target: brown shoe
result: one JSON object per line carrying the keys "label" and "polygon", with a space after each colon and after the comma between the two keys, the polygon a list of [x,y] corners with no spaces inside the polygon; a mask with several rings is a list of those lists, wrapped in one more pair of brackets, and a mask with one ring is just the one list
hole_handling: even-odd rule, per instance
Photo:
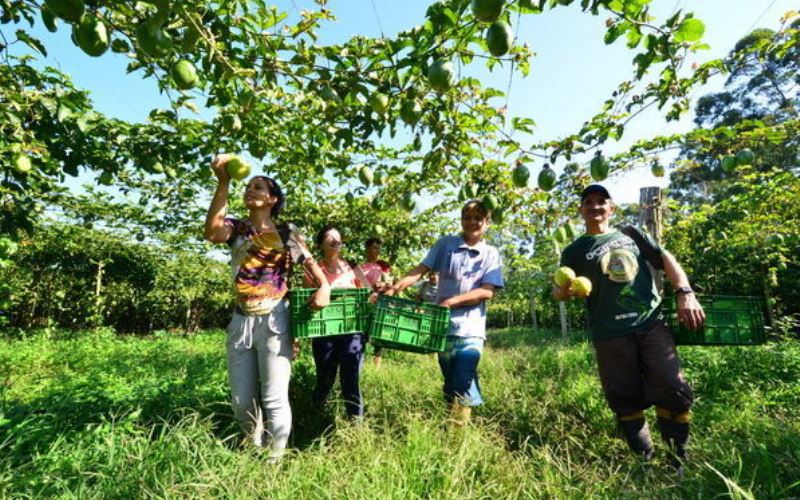
{"label": "brown shoe", "polygon": [[464,406],[456,402],[453,402],[450,407],[451,409],[450,420],[455,427],[461,428],[465,427],[471,419],[471,412],[472,408],[468,406]]}

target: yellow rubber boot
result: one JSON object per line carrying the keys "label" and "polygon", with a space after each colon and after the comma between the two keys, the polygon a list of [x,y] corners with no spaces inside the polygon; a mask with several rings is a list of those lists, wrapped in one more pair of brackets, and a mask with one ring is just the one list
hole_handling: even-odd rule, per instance
{"label": "yellow rubber boot", "polygon": [[631,450],[646,461],[652,460],[654,452],[652,442],[648,426],[643,412],[639,411],[628,415],[618,415],[617,420],[618,426]]}
{"label": "yellow rubber boot", "polygon": [[451,406],[451,419],[454,425],[459,428],[462,428],[468,424],[471,418],[471,407],[462,405],[457,402],[453,402]]}
{"label": "yellow rubber boot", "polygon": [[656,411],[658,419],[658,426],[661,436],[668,445],[678,461],[682,461],[686,460],[686,449],[689,439],[689,435],[691,415],[689,411],[681,412],[672,412],[668,409],[657,407]]}

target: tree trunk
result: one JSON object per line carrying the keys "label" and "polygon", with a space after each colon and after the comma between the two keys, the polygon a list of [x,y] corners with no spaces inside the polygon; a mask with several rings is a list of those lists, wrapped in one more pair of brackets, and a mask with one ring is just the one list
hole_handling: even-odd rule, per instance
{"label": "tree trunk", "polygon": [[192,329],[192,301],[189,301],[186,308],[185,317],[185,330],[189,333]]}
{"label": "tree trunk", "polygon": [[[647,231],[659,245],[661,244],[663,220],[662,205],[662,197],[661,188],[657,187],[644,187],[640,189],[640,203],[639,226]],[[651,269],[658,291],[663,293],[663,286],[664,278],[663,271]]]}
{"label": "tree trunk", "polygon": [[97,264],[97,268],[95,288],[95,296],[99,298],[101,294],[102,290],[102,279],[105,263],[105,261],[98,261]]}
{"label": "tree trunk", "polygon": [[562,339],[566,339],[568,335],[569,330],[567,310],[566,305],[564,301],[559,301],[559,310],[561,330]]}
{"label": "tree trunk", "polygon": [[104,322],[102,316],[102,301],[101,297],[102,289],[102,280],[106,261],[101,260],[96,262],[97,266],[95,285],[95,291],[94,320],[96,322],[95,327],[101,326]]}
{"label": "tree trunk", "polygon": [[530,311],[532,326],[534,333],[538,333],[538,323],[537,319],[536,308],[535,294],[533,291],[530,296]]}

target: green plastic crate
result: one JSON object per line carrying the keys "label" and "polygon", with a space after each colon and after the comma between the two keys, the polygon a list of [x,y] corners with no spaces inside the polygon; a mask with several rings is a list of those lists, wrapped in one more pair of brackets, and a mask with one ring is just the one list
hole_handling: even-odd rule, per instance
{"label": "green plastic crate", "polygon": [[765,336],[763,316],[764,304],[760,298],[745,296],[699,295],[697,297],[705,312],[706,318],[703,328],[693,332],[678,322],[674,296],[664,299],[664,311],[667,321],[673,332],[676,344],[681,345],[756,345],[765,343]]}
{"label": "green plastic crate", "polygon": [[444,350],[447,332],[449,327],[449,309],[440,306],[389,296],[381,295],[371,318],[369,331],[371,342],[377,345],[402,351],[423,353],[440,352]]}
{"label": "green plastic crate", "polygon": [[332,289],[330,305],[316,312],[307,305],[310,296],[318,289],[304,288],[290,290],[290,325],[292,335],[296,338],[306,338],[331,336],[363,332],[367,331],[371,306],[368,300],[372,289],[366,288],[344,289]]}

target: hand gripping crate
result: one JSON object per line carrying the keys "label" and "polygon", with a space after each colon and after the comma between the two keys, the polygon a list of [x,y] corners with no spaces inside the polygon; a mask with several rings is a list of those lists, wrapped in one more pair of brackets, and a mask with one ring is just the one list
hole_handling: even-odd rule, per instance
{"label": "hand gripping crate", "polygon": [[310,297],[317,289],[308,288],[290,289],[290,326],[293,337],[298,338],[308,338],[340,335],[354,333],[366,332],[368,325],[371,305],[368,300],[372,289],[366,288],[340,289],[331,289],[331,300],[328,306],[318,311],[312,310],[307,303]]}
{"label": "hand gripping crate", "polygon": [[765,336],[763,316],[764,304],[760,298],[747,296],[701,295],[696,297],[705,311],[706,319],[703,328],[693,332],[678,322],[675,296],[664,299],[664,313],[667,321],[673,332],[676,344],[681,345],[756,345],[765,343]]}
{"label": "hand gripping crate", "polygon": [[446,337],[449,326],[449,309],[440,306],[389,296],[381,295],[372,316],[369,331],[371,342],[377,345],[403,351],[423,353],[440,352],[444,350]]}

